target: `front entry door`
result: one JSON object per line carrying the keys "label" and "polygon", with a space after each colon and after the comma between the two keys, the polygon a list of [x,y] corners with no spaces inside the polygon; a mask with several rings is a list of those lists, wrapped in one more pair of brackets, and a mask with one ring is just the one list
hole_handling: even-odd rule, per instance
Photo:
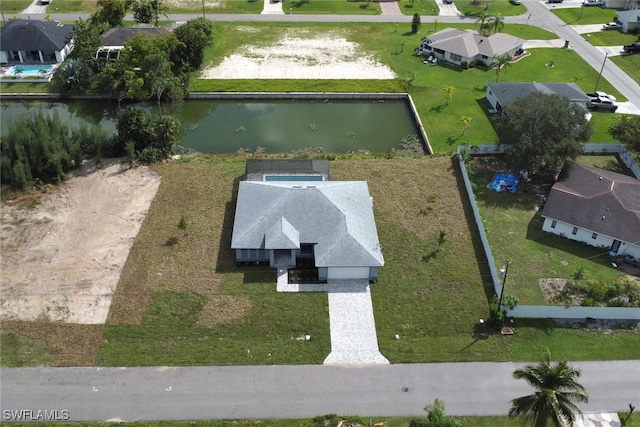
{"label": "front entry door", "polygon": [[621,241],[617,240],[614,240],[611,246],[611,252],[617,253],[621,244]]}

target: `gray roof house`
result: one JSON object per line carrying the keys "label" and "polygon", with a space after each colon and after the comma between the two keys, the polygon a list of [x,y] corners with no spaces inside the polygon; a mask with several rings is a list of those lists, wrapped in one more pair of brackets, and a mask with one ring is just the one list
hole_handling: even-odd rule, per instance
{"label": "gray roof house", "polygon": [[[262,264],[281,269],[289,269],[289,280],[301,282],[326,282],[332,280],[355,279],[374,281],[378,278],[378,269],[384,264],[372,207],[372,202],[366,181],[329,181],[327,160],[293,160],[297,166],[286,165],[289,160],[248,160],[246,180],[240,182],[238,192],[231,246],[236,252],[236,261],[239,265],[248,264]],[[263,166],[265,172],[260,176],[255,170]]]}
{"label": "gray roof house", "polygon": [[567,175],[557,181],[552,188],[541,214],[544,219],[543,230],[567,238],[583,242],[593,246],[606,248],[614,254],[631,256],[640,260],[640,181],[632,177],[582,164],[576,164]]}
{"label": "gray roof house", "polygon": [[617,21],[622,27],[622,32],[627,32],[632,29],[640,29],[640,9],[635,9],[631,10],[617,11]]}
{"label": "gray roof house", "polygon": [[475,30],[462,30],[451,28],[447,28],[422,39],[418,48],[418,53],[425,56],[433,56],[438,59],[459,65],[463,63],[470,64],[474,62],[478,62],[486,66],[492,66],[497,62],[495,58],[505,54],[513,57],[523,52],[523,46],[526,40],[503,33],[496,33],[486,36]]}
{"label": "gray roof house", "polygon": [[54,22],[35,20],[25,20],[17,19],[8,21],[0,30],[0,63],[4,64],[13,63],[34,64],[61,63],[73,49],[73,44],[71,37],[73,25],[64,25]]}
{"label": "gray roof house", "polygon": [[147,24],[138,24],[130,28],[119,27],[111,28],[104,32],[101,39],[102,44],[96,52],[96,59],[101,58],[105,58],[111,60],[117,59],[120,51],[124,48],[124,43],[139,35],[151,37],[168,34],[174,29],[167,26],[159,27],[154,27]]}
{"label": "gray roof house", "polygon": [[487,83],[486,98],[491,105],[492,109],[498,112],[502,112],[507,104],[511,103],[520,97],[525,96],[533,92],[538,91],[549,94],[558,94],[569,98],[570,102],[586,107],[589,97],[574,83],[561,83],[517,82],[510,83],[508,82]]}

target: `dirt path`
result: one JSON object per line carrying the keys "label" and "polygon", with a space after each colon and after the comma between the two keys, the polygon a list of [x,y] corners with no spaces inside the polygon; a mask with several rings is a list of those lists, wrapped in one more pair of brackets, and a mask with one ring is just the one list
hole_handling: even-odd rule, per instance
{"label": "dirt path", "polygon": [[116,286],[130,249],[160,184],[160,177],[145,166],[128,170],[117,161],[105,162],[103,169],[95,170],[92,162],[87,162],[77,175],[41,198],[40,203],[29,209],[17,204],[3,204],[2,209],[1,234],[0,319],[59,321],[86,324],[100,324],[105,322]]}

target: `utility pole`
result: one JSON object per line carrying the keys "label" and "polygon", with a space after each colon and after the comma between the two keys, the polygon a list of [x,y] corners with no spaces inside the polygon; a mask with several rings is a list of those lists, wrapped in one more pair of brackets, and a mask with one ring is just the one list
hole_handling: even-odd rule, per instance
{"label": "utility pole", "polygon": [[503,269],[501,269],[501,273],[503,273],[503,280],[500,294],[499,301],[498,309],[500,310],[502,306],[504,291],[508,274],[509,267],[512,261],[511,260],[507,260],[506,267],[503,267]]}
{"label": "utility pole", "polygon": [[608,53],[605,53],[605,57],[599,74],[597,79],[594,91],[595,92],[597,91],[598,85],[603,72],[604,67],[608,56]]}

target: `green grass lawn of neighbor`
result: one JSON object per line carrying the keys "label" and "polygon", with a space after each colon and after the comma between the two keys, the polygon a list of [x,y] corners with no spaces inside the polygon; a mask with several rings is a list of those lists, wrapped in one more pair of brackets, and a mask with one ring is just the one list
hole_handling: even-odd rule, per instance
{"label": "green grass lawn of neighbor", "polygon": [[[521,304],[538,305],[547,305],[538,280],[554,278],[569,279],[579,270],[583,270],[585,280],[612,281],[620,278],[625,274],[611,267],[608,251],[556,236],[542,231],[543,219],[540,214],[543,198],[547,193],[551,183],[539,182],[535,179],[528,183],[521,183],[516,193],[504,192],[497,192],[488,187],[494,176],[496,170],[504,170],[496,157],[476,158],[473,163],[474,171],[471,176],[474,187],[475,197],[478,204],[497,268],[506,264],[506,260],[512,260],[509,271],[507,293],[517,297]],[[623,173],[630,173],[615,156],[583,156],[578,161]]]}
{"label": "green grass lawn of neighbor", "polygon": [[32,2],[32,0],[0,0],[0,12],[7,14],[16,14],[27,8]]}
{"label": "green grass lawn of neighbor", "polygon": [[512,5],[509,1],[501,0],[485,0],[479,1],[456,1],[455,4],[458,10],[465,16],[479,16],[484,11],[490,15],[498,15],[507,16],[520,15],[526,13],[526,7],[523,5]]}
{"label": "green grass lawn of neighbor", "polygon": [[552,12],[567,24],[572,25],[603,24],[608,22],[612,22],[616,20],[616,9],[597,7],[591,7],[561,8],[553,9]]}
{"label": "green grass lawn of neighbor", "polygon": [[630,44],[638,39],[638,35],[629,34],[616,30],[612,30],[608,31],[600,31],[583,35],[585,39],[595,46],[622,46],[628,44]]}
{"label": "green grass lawn of neighbor", "polygon": [[423,15],[437,16],[439,13],[439,8],[435,0],[399,0],[398,5],[403,14],[409,15],[413,15],[416,13]]}
{"label": "green grass lawn of neighbor", "polygon": [[[320,364],[331,351],[327,294],[323,293],[277,293],[275,270],[264,267],[237,267],[230,242],[238,183],[244,172],[245,158],[238,156],[199,156],[152,166],[163,180],[127,258],[105,325],[79,325],[54,322],[2,321],[2,340],[3,365],[98,366],[141,366]],[[376,222],[385,260],[378,282],[370,287],[380,350],[393,363],[532,360],[548,348],[555,356],[572,360],[634,359],[640,352],[640,342],[635,331],[623,329],[574,329],[546,321],[516,321],[514,336],[503,336],[477,320],[489,318],[488,300],[494,293],[487,265],[471,215],[457,163],[450,157],[341,155],[329,163],[333,180],[367,180],[372,198]],[[569,260],[569,269],[589,264],[553,247],[554,261]],[[512,284],[522,275],[522,262],[515,262],[515,254],[497,251],[500,256],[514,256]],[[175,226],[183,215],[188,223],[187,236]],[[299,339],[309,333],[311,341]],[[438,240],[444,231],[444,243]]]}
{"label": "green grass lawn of neighbor", "polygon": [[625,55],[610,57],[611,61],[617,65],[639,84],[640,84],[640,54],[635,54],[631,55]]}
{"label": "green grass lawn of neighbor", "polygon": [[381,14],[380,4],[374,1],[364,0],[296,0],[283,3],[283,9],[285,13],[302,14],[372,14],[377,15]]}

